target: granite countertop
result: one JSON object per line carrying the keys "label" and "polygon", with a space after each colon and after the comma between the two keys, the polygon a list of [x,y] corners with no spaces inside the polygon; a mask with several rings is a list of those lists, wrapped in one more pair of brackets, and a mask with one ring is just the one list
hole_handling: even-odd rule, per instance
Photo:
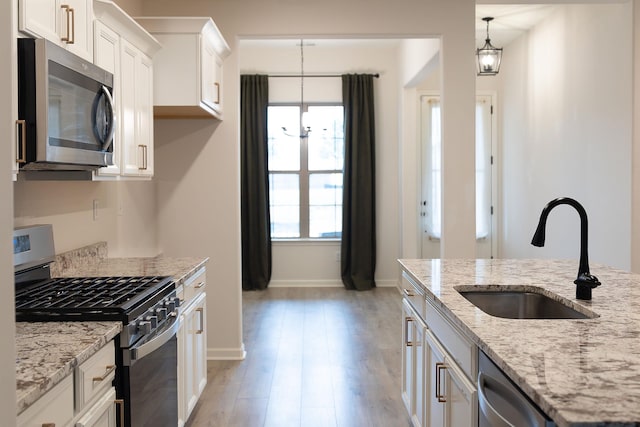
{"label": "granite countertop", "polygon": [[74,368],[86,360],[113,339],[121,330],[122,326],[121,322],[17,322],[16,327],[16,376],[17,398],[17,414],[21,413],[45,393],[73,372]]}
{"label": "granite countertop", "polygon": [[[122,327],[121,322],[16,322],[16,339],[17,413],[19,414],[72,372],[74,368],[92,355],[118,335]],[[51,265],[51,277],[75,277],[124,276],[172,276],[177,288],[189,277],[208,262],[208,258],[171,258],[165,257],[135,258],[106,258],[106,244],[100,243],[56,256],[56,262]]]}
{"label": "granite countertop", "polygon": [[[161,257],[137,258],[98,258],[81,263],[68,263],[62,266],[52,266],[52,277],[94,277],[120,275],[125,276],[172,276],[178,288],[188,277],[208,262],[209,258],[194,257],[174,258],[159,256]],[[65,262],[57,260],[58,265]]]}
{"label": "granite countertop", "polygon": [[[590,272],[599,278],[603,285],[593,290],[593,299],[589,301],[576,300],[574,283],[578,267],[578,261],[540,260],[400,260],[400,264],[426,291],[427,298],[433,301],[463,331],[549,416],[560,426],[596,426],[613,425],[640,426],[640,275],[592,264]],[[502,287],[540,288],[564,298],[581,311],[590,311],[600,316],[592,319],[576,320],[507,319],[490,316],[474,306],[456,291],[456,287],[473,287],[491,285]]]}

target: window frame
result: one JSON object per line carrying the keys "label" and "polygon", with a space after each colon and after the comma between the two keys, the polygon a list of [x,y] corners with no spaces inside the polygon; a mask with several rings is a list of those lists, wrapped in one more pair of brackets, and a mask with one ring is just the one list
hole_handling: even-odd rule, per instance
{"label": "window frame", "polygon": [[[337,173],[344,174],[344,163],[341,169],[315,170],[309,171],[308,137],[300,137],[300,167],[298,171],[290,170],[272,170],[269,166],[268,171],[268,175],[277,174],[294,174],[298,175],[299,204],[299,237],[272,237],[272,240],[281,242],[292,241],[307,241],[312,240],[324,242],[327,241],[341,241],[341,237],[310,237],[310,190],[309,188],[310,176],[314,174],[330,174]],[[302,128],[303,118],[303,114],[308,112],[309,107],[320,107],[324,106],[345,108],[343,102],[306,102],[302,104],[298,102],[270,102],[267,107],[300,107],[299,112],[299,117],[300,131]]]}

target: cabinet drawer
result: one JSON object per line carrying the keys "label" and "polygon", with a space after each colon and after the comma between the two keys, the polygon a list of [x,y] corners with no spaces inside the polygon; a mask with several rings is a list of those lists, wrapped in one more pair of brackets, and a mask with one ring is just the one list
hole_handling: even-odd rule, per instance
{"label": "cabinet drawer", "polygon": [[204,267],[199,270],[192,276],[186,280],[183,286],[183,306],[188,305],[192,301],[200,294],[205,291],[206,283],[206,278],[205,269]]}
{"label": "cabinet drawer", "polygon": [[472,380],[476,378],[477,372],[477,348],[474,343],[465,337],[429,300],[426,300],[426,315],[425,319],[428,326],[439,341],[446,349],[463,372]]}
{"label": "cabinet drawer", "polygon": [[426,303],[424,291],[416,284],[403,272],[402,279],[402,291],[404,296],[410,303],[416,312],[422,319],[426,319],[425,315]]}
{"label": "cabinet drawer", "polygon": [[58,426],[65,426],[70,423],[74,415],[73,404],[73,397],[74,393],[72,377],[71,374],[50,390],[32,405],[17,417],[17,423],[18,427],[40,427],[48,423]]}
{"label": "cabinet drawer", "polygon": [[75,377],[76,383],[76,412],[80,411],[96,396],[102,391],[110,387],[115,376],[115,349],[112,341],[104,347],[77,368]]}

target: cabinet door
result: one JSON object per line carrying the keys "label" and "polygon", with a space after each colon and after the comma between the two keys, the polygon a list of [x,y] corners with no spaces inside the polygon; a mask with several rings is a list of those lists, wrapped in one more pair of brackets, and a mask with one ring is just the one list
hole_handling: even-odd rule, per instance
{"label": "cabinet door", "polygon": [[212,41],[207,37],[201,37],[201,85],[201,101],[216,113],[221,113],[222,109],[221,97],[222,71],[222,63],[219,59]]}
{"label": "cabinet door", "polygon": [[187,331],[186,351],[187,371],[186,375],[185,388],[187,400],[187,418],[194,408],[206,384],[206,334],[205,330],[206,320],[206,293],[201,293],[189,307],[185,314]]}
{"label": "cabinet door", "polygon": [[121,123],[120,110],[119,106],[120,98],[120,38],[118,34],[100,22],[96,20],[94,31],[95,38],[94,43],[94,48],[95,64],[100,67],[110,72],[114,75],[114,98],[116,105],[116,130],[113,141],[113,151],[114,165],[102,168],[97,171],[98,176],[116,176],[120,175],[121,147],[120,139]]}
{"label": "cabinet door", "polygon": [[415,395],[413,408],[411,414],[414,426],[419,427],[423,427],[428,425],[426,418],[426,413],[427,385],[427,357],[429,349],[426,344],[425,339],[427,331],[427,327],[416,314],[414,323],[413,321],[414,336],[415,338],[413,344],[415,364],[414,367],[414,374],[413,378],[415,387],[414,391]]}
{"label": "cabinet door", "polygon": [[122,174],[128,176],[153,176],[153,121],[152,89],[153,85],[152,76],[152,60],[125,39],[121,38],[121,53],[120,57],[121,65],[121,75],[120,80],[121,84],[120,99]]}
{"label": "cabinet door", "polygon": [[414,337],[413,333],[414,329],[412,325],[415,320],[413,316],[413,312],[408,302],[403,298],[402,315],[402,338],[403,342],[402,349],[402,399],[406,409],[411,415],[412,411],[414,394],[413,390],[414,384],[413,378],[414,374],[414,358],[413,345]]}
{"label": "cabinet door", "polygon": [[74,396],[74,392],[72,376],[69,376],[62,381],[44,395],[17,417],[17,427],[40,427],[49,423],[59,426],[67,426],[72,420],[74,412],[74,405],[73,400]]}
{"label": "cabinet door", "polygon": [[448,362],[446,372],[446,425],[453,427],[475,427],[478,425],[477,407],[477,393],[475,385],[469,381],[456,364],[452,362]]}
{"label": "cabinet door", "polygon": [[93,17],[92,0],[59,0],[60,20],[60,25],[58,29],[58,34],[63,46],[75,54],[93,63]]}
{"label": "cabinet door", "polygon": [[19,0],[19,30],[32,36],[47,39],[69,50],[88,61],[93,61],[93,19],[92,2],[88,0]]}
{"label": "cabinet door", "polygon": [[428,426],[435,427],[445,426],[446,379],[445,372],[446,368],[445,361],[445,354],[444,350],[430,331],[425,331],[425,357],[427,370],[426,377],[425,399],[429,422]]}
{"label": "cabinet door", "polygon": [[154,173],[153,114],[153,60],[146,55],[140,53],[136,66],[136,89],[135,87],[137,124],[136,131],[136,139],[138,142],[138,147],[142,152],[140,161],[142,166],[139,170],[139,176],[145,176],[152,177]]}
{"label": "cabinet door", "polygon": [[75,427],[116,427],[115,390],[112,386],[101,398],[75,423]]}

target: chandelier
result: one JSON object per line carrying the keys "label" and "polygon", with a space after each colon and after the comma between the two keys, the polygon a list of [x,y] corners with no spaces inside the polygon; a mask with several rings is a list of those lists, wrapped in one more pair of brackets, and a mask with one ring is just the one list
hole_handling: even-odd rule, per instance
{"label": "chandelier", "polygon": [[503,48],[496,48],[491,44],[489,36],[489,22],[493,20],[493,17],[485,17],[481,19],[486,22],[487,28],[487,34],[484,46],[476,50],[477,62],[477,74],[480,76],[492,76],[498,74],[500,66]]}

